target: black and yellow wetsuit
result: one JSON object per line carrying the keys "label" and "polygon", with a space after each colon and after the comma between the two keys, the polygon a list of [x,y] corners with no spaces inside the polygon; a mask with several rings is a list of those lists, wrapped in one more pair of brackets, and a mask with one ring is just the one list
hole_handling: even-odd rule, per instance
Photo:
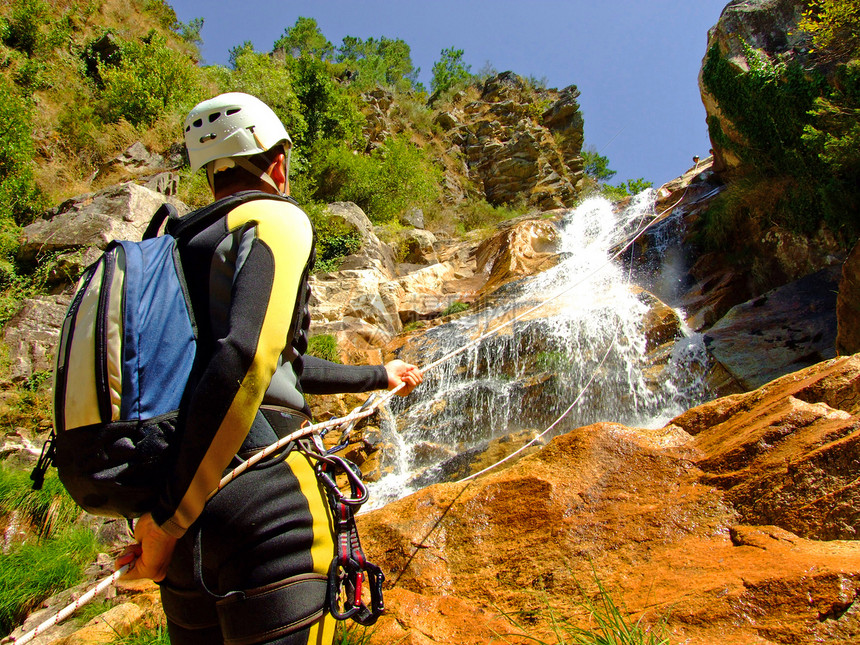
{"label": "black and yellow wetsuit", "polygon": [[303,356],[309,322],[307,277],[313,254],[314,232],[306,215],[293,202],[273,197],[240,203],[219,221],[183,239],[180,253],[198,325],[198,363],[174,475],[167,484],[152,517],[163,529],[180,539],[161,591],[172,643],[258,643],[297,644],[332,642],[334,621],[324,613],[325,577],[334,553],[331,521],[325,497],[308,458],[296,450],[244,473],[212,497],[223,474],[240,459],[299,426],[309,413],[302,392],[364,391],[387,387],[387,374],[382,366],[346,368]]}

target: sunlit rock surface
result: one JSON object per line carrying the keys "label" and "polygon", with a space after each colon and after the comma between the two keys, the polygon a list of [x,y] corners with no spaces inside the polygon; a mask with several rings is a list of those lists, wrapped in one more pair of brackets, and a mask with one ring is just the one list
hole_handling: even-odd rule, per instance
{"label": "sunlit rock surface", "polygon": [[778,380],[754,392],[717,400],[689,411],[664,428],[650,431],[605,422],[573,430],[517,463],[467,483],[434,485],[359,518],[365,549],[387,572],[392,599],[434,608],[451,595],[469,603],[461,609],[449,603],[446,611],[430,611],[434,625],[404,609],[382,619],[373,643],[384,643],[392,634],[409,634],[412,642],[441,643],[477,642],[488,618],[476,620],[476,633],[468,638],[456,631],[475,605],[491,615],[530,616],[532,634],[546,637],[551,629],[549,608],[584,626],[589,620],[577,603],[577,582],[595,594],[592,571],[626,608],[649,624],[665,618],[672,642],[708,645],[715,643],[849,643],[860,635],[860,614],[854,604],[860,585],[860,543],[852,539],[860,510],[857,481],[860,476],[860,420],[856,415],[860,398],[860,356],[832,360]]}

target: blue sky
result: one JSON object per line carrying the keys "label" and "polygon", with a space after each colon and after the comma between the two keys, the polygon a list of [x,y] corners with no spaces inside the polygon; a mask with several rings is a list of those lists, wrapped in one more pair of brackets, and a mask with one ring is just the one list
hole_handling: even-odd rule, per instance
{"label": "blue sky", "polygon": [[208,0],[168,0],[184,23],[201,16],[204,20],[202,53],[206,64],[226,64],[229,49],[249,39],[258,51],[270,51],[275,40],[302,15],[316,19],[324,35],[337,47],[345,36],[401,38],[410,45],[414,66],[421,68],[419,79],[429,88],[432,67],[444,48],[464,49],[464,61],[477,73],[488,63],[498,71],[511,70],[525,77],[545,78],[548,86],[560,89],[574,83],[580,90],[586,143],[608,157],[617,174],[612,182],[641,177],[659,186],[691,168],[693,156],[707,157],[710,146],[696,78],[706,51],[708,29],[716,23],[727,0],[529,0],[317,0],[313,2],[291,2],[287,0]]}

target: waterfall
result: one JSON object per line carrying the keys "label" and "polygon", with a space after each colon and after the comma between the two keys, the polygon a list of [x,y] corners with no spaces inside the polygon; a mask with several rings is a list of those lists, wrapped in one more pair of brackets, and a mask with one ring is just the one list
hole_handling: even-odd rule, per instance
{"label": "waterfall", "polygon": [[461,460],[485,449],[490,440],[513,435],[531,438],[549,426],[579,397],[579,401],[558,427],[558,432],[600,421],[615,421],[626,425],[655,427],[705,398],[703,378],[705,355],[699,338],[689,333],[670,346],[649,351],[643,320],[649,308],[641,289],[633,289],[631,264],[612,259],[614,250],[621,249],[634,232],[653,216],[654,190],[635,196],[627,207],[618,211],[606,199],[592,198],[565,214],[560,223],[559,263],[552,269],[502,288],[494,296],[495,305],[428,330],[417,342],[424,366],[543,302],[547,304],[427,373],[423,386],[407,398],[393,401],[383,430],[390,439],[385,452],[389,473],[371,487],[375,507],[429,483],[456,478]]}

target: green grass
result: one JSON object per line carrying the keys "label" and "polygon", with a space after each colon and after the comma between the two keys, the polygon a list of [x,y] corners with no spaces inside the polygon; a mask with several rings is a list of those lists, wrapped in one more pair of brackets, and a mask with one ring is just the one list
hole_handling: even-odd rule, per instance
{"label": "green grass", "polygon": [[588,613],[590,625],[586,628],[572,624],[569,620],[559,617],[551,608],[547,608],[547,614],[552,630],[552,641],[545,641],[533,636],[527,635],[529,630],[514,620],[510,614],[502,613],[512,624],[523,632],[525,636],[517,635],[517,638],[525,638],[539,645],[668,645],[669,641],[665,634],[665,619],[660,619],[652,628],[643,624],[641,617],[633,622],[627,611],[617,605],[596,574],[594,580],[597,587],[597,595],[591,595],[577,582],[579,596],[578,605]]}
{"label": "green grass", "polygon": [[337,623],[333,645],[368,645],[374,630],[357,624],[350,620],[345,621],[338,621]]}
{"label": "green grass", "polygon": [[136,628],[128,635],[117,640],[113,641],[114,645],[170,645],[167,629],[164,625],[157,625],[153,626],[140,626]]}
{"label": "green grass", "polygon": [[336,337],[327,333],[311,337],[308,342],[307,354],[326,360],[337,363],[341,363],[338,348],[338,343]]}
{"label": "green grass", "polygon": [[81,515],[81,510],[68,495],[56,475],[52,472],[46,477],[42,489],[37,491],[33,490],[28,471],[14,470],[0,465],[0,514],[5,515],[15,512],[19,515],[18,521],[31,526],[39,537],[49,538],[74,522]]}
{"label": "green grass", "polygon": [[24,543],[12,549],[9,553],[0,555],[0,633],[7,634],[25,619],[27,614],[45,599],[58,592],[82,582],[85,567],[95,558],[99,551],[99,545],[93,531],[83,528],[70,528],[52,538]]}

